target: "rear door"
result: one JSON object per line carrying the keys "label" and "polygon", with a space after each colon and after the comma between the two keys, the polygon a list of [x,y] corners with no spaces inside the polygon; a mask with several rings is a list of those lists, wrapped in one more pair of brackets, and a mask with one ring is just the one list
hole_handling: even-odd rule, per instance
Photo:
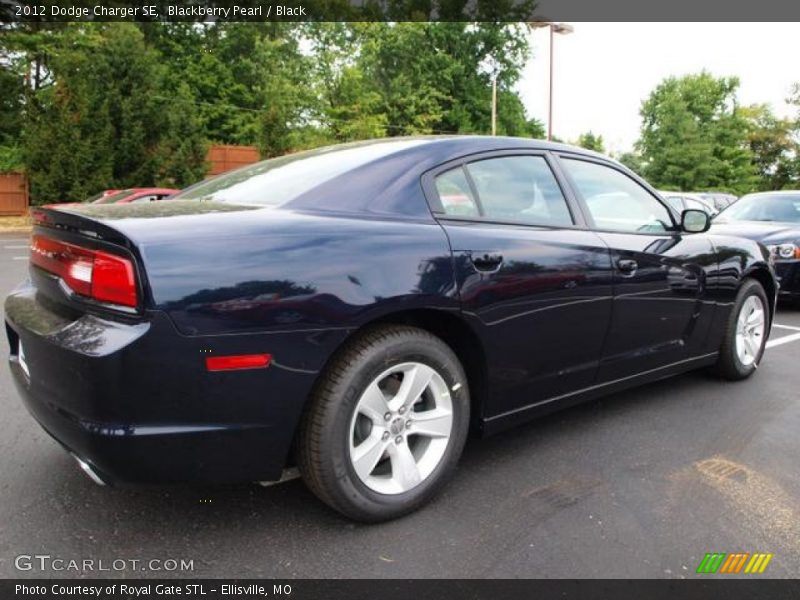
{"label": "rear door", "polygon": [[550,157],[545,153],[501,152],[453,162],[425,175],[424,184],[434,212],[449,237],[454,254],[456,274],[464,314],[483,342],[488,368],[490,399],[483,416],[488,418],[515,411],[593,384],[611,314],[612,296],[610,251],[598,235],[585,229],[580,211],[570,202],[554,174]]}
{"label": "rear door", "polygon": [[614,274],[614,299],[610,330],[598,376],[599,384],[678,362],[701,353],[713,312],[713,304],[707,301],[706,279],[716,268],[716,256],[706,235],[682,233],[677,225],[678,215],[671,212],[654,193],[613,164],[574,155],[561,155],[558,161],[576,194],[589,224],[610,248]]}

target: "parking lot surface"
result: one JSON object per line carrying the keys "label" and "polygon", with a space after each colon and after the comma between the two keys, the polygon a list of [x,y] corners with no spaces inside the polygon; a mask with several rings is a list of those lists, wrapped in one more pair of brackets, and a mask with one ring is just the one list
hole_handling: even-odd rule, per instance
{"label": "parking lot surface", "polygon": [[[451,577],[693,577],[706,552],[768,552],[774,555],[763,577],[795,577],[800,567],[800,401],[800,309],[780,306],[765,359],[754,378],[738,383],[723,382],[699,371],[590,402],[488,439],[470,441],[454,480],[431,505],[399,521],[371,526],[350,523],[317,501],[298,479],[275,486],[105,488],[94,485],[29,416],[16,395],[5,363],[0,370],[0,577],[160,577],[180,575],[200,577]],[[140,571],[141,566],[101,572],[16,570],[15,560],[18,555],[45,555],[66,560],[102,559],[107,567],[115,560],[193,560],[193,572]],[[19,234],[0,234],[0,294],[2,298],[26,276],[27,238]],[[8,350],[4,334],[0,350],[4,363]]]}

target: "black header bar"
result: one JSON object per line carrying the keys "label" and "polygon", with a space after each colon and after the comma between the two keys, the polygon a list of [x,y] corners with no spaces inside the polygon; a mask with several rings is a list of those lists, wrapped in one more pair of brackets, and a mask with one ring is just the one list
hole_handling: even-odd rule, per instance
{"label": "black header bar", "polygon": [[544,21],[590,21],[599,22],[622,21],[686,21],[696,22],[791,21],[800,20],[800,3],[790,0],[629,0],[277,0],[142,0],[136,1],[94,0],[0,0],[0,22],[159,21],[190,21],[201,22],[234,21],[491,21],[507,22]]}

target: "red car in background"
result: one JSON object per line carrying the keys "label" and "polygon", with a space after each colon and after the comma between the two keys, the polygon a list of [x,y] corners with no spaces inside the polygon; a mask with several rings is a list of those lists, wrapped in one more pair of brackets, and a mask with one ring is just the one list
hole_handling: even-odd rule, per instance
{"label": "red car in background", "polygon": [[96,201],[109,196],[117,193],[122,190],[116,189],[107,189],[109,190],[104,190],[90,197],[86,200],[84,202],[88,203],[92,203]]}
{"label": "red car in background", "polygon": [[162,200],[178,192],[178,189],[166,188],[131,188],[104,195],[90,202],[94,204],[114,204],[139,203],[149,202]]}

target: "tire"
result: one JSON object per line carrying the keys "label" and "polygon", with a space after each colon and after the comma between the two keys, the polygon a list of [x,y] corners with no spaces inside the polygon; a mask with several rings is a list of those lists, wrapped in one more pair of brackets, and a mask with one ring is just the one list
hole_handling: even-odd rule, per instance
{"label": "tire", "polygon": [[[300,425],[297,441],[298,467],[306,484],[322,501],[349,518],[364,522],[381,522],[405,515],[429,501],[452,474],[463,450],[469,427],[470,400],[466,376],[454,352],[439,338],[423,330],[407,326],[381,326],[367,331],[343,348],[326,369],[315,387]],[[416,390],[427,383],[415,402]]]}
{"label": "tire", "polygon": [[[755,279],[746,279],[741,285],[727,323],[715,370],[718,375],[729,380],[741,380],[749,377],[755,372],[763,356],[769,328],[770,306],[763,286]],[[743,313],[750,313],[750,322],[744,331],[750,331],[749,325],[756,324],[758,319],[752,311],[753,307],[761,311],[760,336],[752,336],[742,333]],[[748,338],[750,343],[745,342],[743,338]]]}

